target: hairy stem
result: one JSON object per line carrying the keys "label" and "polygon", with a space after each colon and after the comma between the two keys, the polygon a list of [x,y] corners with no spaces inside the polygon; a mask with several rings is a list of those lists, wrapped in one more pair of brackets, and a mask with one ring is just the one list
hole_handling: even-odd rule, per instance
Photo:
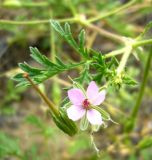
{"label": "hairy stem", "polygon": [[59,112],[56,108],[53,102],[47,98],[47,96],[36,86],[38,85],[35,85],[29,76],[28,73],[24,73],[23,76],[23,77],[27,79],[28,81],[33,87],[41,97],[46,103],[51,110],[56,116],[57,114],[58,116]]}
{"label": "hairy stem", "polygon": [[57,61],[55,59],[56,55],[55,51],[56,53],[55,48],[55,37],[53,27],[50,26],[50,58],[52,62],[53,62]]}
{"label": "hairy stem", "polygon": [[146,39],[148,40],[144,40],[138,41],[133,44],[133,48],[134,48],[145,45],[150,44],[152,44],[152,39]]}
{"label": "hairy stem", "polygon": [[[125,52],[125,50],[128,50],[128,45],[126,48],[126,46],[120,49],[116,50],[115,50],[106,54],[105,53],[105,58],[107,58],[121,54]],[[152,39],[147,39],[149,40],[143,40],[135,42],[131,45],[133,49],[134,47],[136,50],[136,48],[141,46],[146,45],[152,44]]]}
{"label": "hairy stem", "polygon": [[[39,20],[35,20],[21,21],[6,20],[1,19],[0,22],[0,24],[11,25],[30,25],[45,24],[49,24],[50,23],[50,19]],[[56,20],[59,21],[60,23],[65,22],[75,22],[76,20],[76,19],[72,17],[72,18],[58,19]]]}
{"label": "hairy stem", "polygon": [[125,67],[126,64],[130,54],[131,54],[132,49],[132,45],[131,47],[130,45],[126,47],[126,50],[122,57],[119,65],[117,69],[117,75],[121,74],[121,73]]}
{"label": "hairy stem", "polygon": [[36,7],[40,7],[40,8],[44,7],[48,7],[49,5],[49,3],[45,2],[35,2],[37,3],[33,2],[18,2],[20,1],[15,2],[11,1],[13,2],[9,1],[11,2],[5,2],[1,4],[0,3],[0,7],[13,7],[17,8],[17,7],[19,8],[23,7],[30,8],[34,7],[32,8]]}
{"label": "hairy stem", "polygon": [[118,50],[115,50],[109,53],[105,54],[105,58],[113,57],[114,56],[121,54],[124,52],[125,52],[126,47],[122,48]]}

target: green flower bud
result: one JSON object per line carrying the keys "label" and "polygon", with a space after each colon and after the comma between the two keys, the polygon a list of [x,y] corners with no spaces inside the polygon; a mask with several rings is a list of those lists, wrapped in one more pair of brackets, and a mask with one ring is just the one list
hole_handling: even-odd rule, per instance
{"label": "green flower bud", "polygon": [[66,113],[62,108],[61,110],[60,108],[59,113],[58,115],[52,114],[53,118],[53,119],[55,123],[62,131],[70,136],[74,136],[78,131],[76,124],[71,120],[69,119]]}

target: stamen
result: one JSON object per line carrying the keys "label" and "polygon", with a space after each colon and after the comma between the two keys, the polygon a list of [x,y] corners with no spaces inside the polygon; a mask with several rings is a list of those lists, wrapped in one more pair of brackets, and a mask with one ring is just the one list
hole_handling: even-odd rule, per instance
{"label": "stamen", "polygon": [[83,102],[83,106],[85,109],[89,109],[90,103],[88,100],[89,99],[85,99]]}

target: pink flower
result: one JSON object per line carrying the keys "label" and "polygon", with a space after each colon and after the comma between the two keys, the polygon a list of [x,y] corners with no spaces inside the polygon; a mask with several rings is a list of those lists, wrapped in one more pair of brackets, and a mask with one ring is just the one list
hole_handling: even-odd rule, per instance
{"label": "pink flower", "polygon": [[87,89],[86,93],[83,93],[83,91],[77,88],[70,89],[68,92],[68,96],[72,104],[72,106],[67,109],[67,113],[68,117],[74,121],[76,121],[80,119],[84,116],[86,116],[89,122],[94,125],[100,125],[104,122],[102,122],[102,118],[100,112],[93,108],[91,107],[93,106],[97,106],[101,104],[104,101],[106,93],[105,90],[103,90],[99,92],[99,88],[98,87],[94,81],[91,81]]}

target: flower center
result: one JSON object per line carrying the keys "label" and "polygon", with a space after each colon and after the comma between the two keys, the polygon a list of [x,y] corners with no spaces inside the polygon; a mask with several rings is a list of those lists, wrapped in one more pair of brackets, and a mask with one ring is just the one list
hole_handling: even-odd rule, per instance
{"label": "flower center", "polygon": [[90,107],[90,101],[89,103],[88,99],[86,99],[84,100],[82,106],[83,104],[84,109],[89,109]]}

